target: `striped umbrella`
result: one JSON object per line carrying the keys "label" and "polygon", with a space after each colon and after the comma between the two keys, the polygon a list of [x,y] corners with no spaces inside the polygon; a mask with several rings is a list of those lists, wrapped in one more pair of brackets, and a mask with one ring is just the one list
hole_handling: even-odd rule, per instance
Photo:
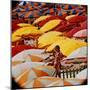
{"label": "striped umbrella", "polygon": [[27,49],[29,50],[24,50],[12,57],[12,61],[16,62],[20,61],[25,62],[23,61],[36,62],[40,62],[44,60],[45,58],[49,57],[49,53],[45,53],[44,54],[45,50],[37,49]]}
{"label": "striped umbrella", "polygon": [[65,33],[65,36],[69,37],[73,37],[76,32],[77,34],[77,32],[82,30],[82,28],[80,27],[76,27],[74,28],[69,31]]}
{"label": "striped umbrella", "polygon": [[22,73],[26,71],[24,70],[30,69],[34,67],[40,66],[44,66],[45,63],[41,62],[26,62],[20,63],[16,65],[12,62],[12,77],[16,78]]}
{"label": "striped umbrella", "polygon": [[[26,85],[29,81],[30,82],[35,79],[42,76],[53,76],[53,74],[55,71],[55,69],[51,66],[38,66],[36,67],[32,67],[31,69],[29,68],[23,71],[22,72],[22,73],[18,75],[15,79],[15,81],[19,84],[21,85],[19,86],[25,86],[25,83]],[[16,75],[17,73],[18,72],[15,73]],[[15,72],[15,70],[13,71],[14,72]],[[17,71],[17,68],[16,70]]]}
{"label": "striped umbrella", "polygon": [[52,51],[56,45],[60,46],[61,50],[62,53],[67,56],[71,54],[73,51],[83,46],[87,46],[87,43],[84,42],[79,40],[69,39],[64,39],[62,40],[58,40],[58,41],[53,43],[52,45],[48,47],[46,51]]}

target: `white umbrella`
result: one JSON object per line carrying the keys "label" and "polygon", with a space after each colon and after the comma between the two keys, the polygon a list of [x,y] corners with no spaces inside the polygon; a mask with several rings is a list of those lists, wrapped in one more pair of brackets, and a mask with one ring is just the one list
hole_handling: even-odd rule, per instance
{"label": "white umbrella", "polygon": [[31,67],[44,66],[45,63],[41,62],[24,62],[26,63],[22,63],[15,66],[12,66],[12,75],[15,79],[17,77],[26,70],[29,69],[33,68]]}
{"label": "white umbrella", "polygon": [[[12,61],[19,61],[17,60],[26,61],[30,61],[31,58],[30,57],[28,58],[27,59],[28,55],[33,55],[41,58],[44,59],[50,56],[49,55],[48,53],[44,53],[45,51],[46,50],[36,49],[27,49],[29,50],[25,50],[19,53],[12,58]],[[31,59],[31,61],[32,61],[32,60]]]}

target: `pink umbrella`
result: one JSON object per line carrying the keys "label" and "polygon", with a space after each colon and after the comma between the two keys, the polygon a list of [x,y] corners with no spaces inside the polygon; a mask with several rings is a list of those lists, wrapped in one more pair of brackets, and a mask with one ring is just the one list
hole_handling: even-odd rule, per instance
{"label": "pink umbrella", "polygon": [[81,30],[77,32],[73,35],[73,37],[78,38],[86,38],[87,36],[87,29],[83,29],[85,30]]}

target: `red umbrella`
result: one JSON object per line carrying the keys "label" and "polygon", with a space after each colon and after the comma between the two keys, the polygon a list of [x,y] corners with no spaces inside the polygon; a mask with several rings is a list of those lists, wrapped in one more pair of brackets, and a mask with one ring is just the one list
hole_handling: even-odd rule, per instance
{"label": "red umbrella", "polygon": [[81,30],[77,32],[73,35],[73,37],[78,38],[86,38],[87,36],[87,29],[83,29],[85,30]]}
{"label": "red umbrella", "polygon": [[34,48],[33,47],[26,45],[19,45],[12,48],[12,56],[14,56],[18,53],[24,50],[30,49]]}
{"label": "red umbrella", "polygon": [[75,15],[75,16],[68,19],[67,21],[71,23],[79,23],[84,21],[87,20],[87,16],[79,16]]}
{"label": "red umbrella", "polygon": [[73,37],[73,35],[77,32],[81,30],[81,27],[76,27],[74,28],[65,34],[65,35],[69,37]]}
{"label": "red umbrella", "polygon": [[64,20],[66,20],[62,17],[60,16],[51,16],[47,18],[46,19],[39,23],[39,27],[41,27],[45,24],[51,20],[57,19]]}

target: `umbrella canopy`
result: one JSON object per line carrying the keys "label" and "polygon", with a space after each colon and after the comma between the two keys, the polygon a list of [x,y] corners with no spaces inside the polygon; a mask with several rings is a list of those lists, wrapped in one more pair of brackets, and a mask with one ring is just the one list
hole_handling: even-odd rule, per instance
{"label": "umbrella canopy", "polygon": [[55,71],[55,69],[51,66],[36,66],[38,67],[34,67],[30,69],[28,69],[24,71],[22,72],[24,73],[22,73],[16,78],[15,79],[18,84],[20,84],[20,86],[24,86],[26,83],[30,82],[35,79],[42,76],[53,76],[53,74]]}
{"label": "umbrella canopy", "polygon": [[49,15],[45,15],[47,16],[41,16],[34,21],[33,24],[36,24],[46,19],[47,18],[51,16]]}
{"label": "umbrella canopy", "polygon": [[31,69],[31,68],[39,66],[44,66],[45,63],[41,62],[23,62],[25,63],[20,63],[16,65],[13,65],[12,68],[12,77],[17,78],[21,73],[25,72],[25,70]]}
{"label": "umbrella canopy", "polygon": [[37,29],[38,28],[32,25],[28,27],[23,27],[19,29],[18,29],[14,32],[12,34],[12,42],[14,42],[21,39],[21,36],[26,35],[30,35],[28,34],[34,35],[38,35],[42,33]]}
{"label": "umbrella canopy", "polygon": [[45,32],[49,31],[53,29],[60,24],[62,20],[58,19],[59,20],[51,20],[45,24],[45,25],[40,28],[40,31],[44,33]]}
{"label": "umbrella canopy", "polygon": [[26,27],[33,26],[31,24],[23,23],[18,23],[20,24],[16,24],[20,27]]}
{"label": "umbrella canopy", "polygon": [[47,76],[42,76],[44,77],[40,77],[32,81],[25,84],[24,87],[27,88],[39,88],[44,87],[57,86],[55,85],[50,85],[50,86],[48,85],[54,82],[59,81],[60,81],[60,86],[63,86],[63,80],[62,80],[59,78]]}
{"label": "umbrella canopy", "polygon": [[73,37],[74,34],[78,32],[83,28],[80,27],[76,27],[72,29],[65,34],[65,35],[69,37]]}
{"label": "umbrella canopy", "polygon": [[48,47],[46,51],[52,51],[56,45],[60,46],[61,50],[62,53],[67,56],[71,54],[72,52],[78,48],[83,47],[81,46],[85,46],[88,45],[84,42],[77,40],[71,39],[68,39],[64,40],[59,40],[54,43],[50,46]]}
{"label": "umbrella canopy", "polygon": [[[58,36],[62,35],[62,33],[54,31],[49,31],[51,32],[48,32],[42,35],[38,38],[38,41],[39,47],[43,47],[51,44],[60,39],[60,37]],[[53,40],[52,38],[53,35]]]}
{"label": "umbrella canopy", "polygon": [[50,56],[49,55],[48,53],[44,53],[45,51],[46,50],[36,49],[27,49],[29,50],[24,50],[21,52],[12,57],[12,61],[27,61],[31,62],[29,61],[34,62],[38,62],[42,61],[46,58]]}
{"label": "umbrella canopy", "polygon": [[83,57],[87,57],[88,53],[87,52],[88,48],[85,46],[83,47],[81,47],[72,52],[66,59],[74,58]]}
{"label": "umbrella canopy", "polygon": [[87,36],[87,29],[83,29],[85,30],[81,30],[77,32],[73,35],[73,37],[80,38],[86,38]]}

